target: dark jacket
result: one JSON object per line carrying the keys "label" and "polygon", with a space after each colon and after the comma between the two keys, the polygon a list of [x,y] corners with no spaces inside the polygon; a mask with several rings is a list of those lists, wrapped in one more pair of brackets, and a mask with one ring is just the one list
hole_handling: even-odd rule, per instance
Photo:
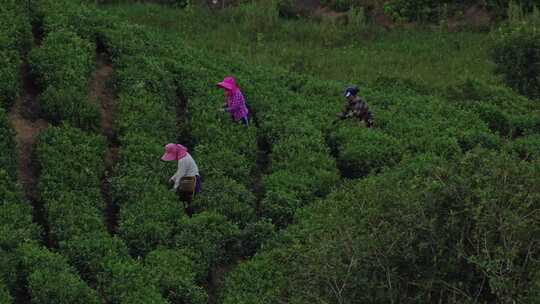
{"label": "dark jacket", "polygon": [[372,115],[367,104],[364,100],[357,96],[353,101],[348,101],[340,115],[341,119],[351,118],[355,118],[366,123],[366,126],[371,127],[373,123]]}

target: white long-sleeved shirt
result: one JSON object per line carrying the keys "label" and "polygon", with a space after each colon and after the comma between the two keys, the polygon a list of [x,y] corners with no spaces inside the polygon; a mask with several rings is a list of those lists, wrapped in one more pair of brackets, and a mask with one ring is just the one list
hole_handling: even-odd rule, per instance
{"label": "white long-sleeved shirt", "polygon": [[170,180],[174,181],[174,188],[175,190],[179,187],[181,178],[184,177],[194,177],[200,174],[197,166],[194,160],[188,152],[187,155],[178,161],[178,168],[176,172],[170,179]]}

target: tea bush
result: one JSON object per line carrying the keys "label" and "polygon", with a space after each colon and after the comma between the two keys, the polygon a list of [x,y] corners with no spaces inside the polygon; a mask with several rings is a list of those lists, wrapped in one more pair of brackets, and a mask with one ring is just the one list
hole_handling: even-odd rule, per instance
{"label": "tea bush", "polygon": [[0,40],[0,105],[6,109],[10,107],[18,96],[20,83],[18,73],[22,63],[20,55],[28,51],[32,43],[32,35],[29,17],[23,4],[11,0],[9,1],[4,1],[0,10]]}
{"label": "tea bush", "polygon": [[6,287],[4,283],[0,281],[0,303],[4,304],[8,304],[13,303],[13,300]]}
{"label": "tea bush", "polygon": [[540,71],[539,65],[540,59],[540,33],[537,27],[531,24],[525,24],[515,29],[505,31],[501,34],[493,51],[492,57],[497,66],[496,72],[503,75],[504,80],[506,84],[522,94],[532,98],[536,98],[540,97],[540,79],[539,81]]}
{"label": "tea bush", "polygon": [[76,126],[89,130],[97,130],[99,125],[99,110],[97,105],[89,103],[87,90],[89,79],[94,68],[95,55],[94,46],[74,33],[64,29],[56,32],[49,33],[44,39],[42,47],[31,50],[28,59],[31,73],[42,90],[40,97],[46,117],[56,125],[65,120]]}
{"label": "tea bush", "polygon": [[158,281],[162,294],[166,294],[170,302],[177,303],[187,303],[200,304],[207,303],[208,297],[205,291],[201,287],[196,285],[197,279],[195,271],[195,264],[190,256],[181,251],[161,248],[155,250],[148,254],[145,260],[145,265]]}
{"label": "tea bush", "polygon": [[[22,272],[27,281],[29,291],[32,303],[49,303],[53,301],[57,303],[100,303],[97,293],[79,278],[75,270],[68,265],[67,259],[58,254],[47,251],[35,245],[23,245],[17,250],[20,256]],[[56,279],[51,280],[52,276]]]}
{"label": "tea bush", "polygon": [[[540,250],[529,242],[538,229],[530,225],[537,219],[531,218],[521,221],[526,214],[536,213],[538,194],[530,194],[531,186],[538,182],[538,163],[526,163],[503,153],[475,149],[455,162],[450,162],[428,155],[408,160],[392,170],[348,184],[342,189],[330,195],[325,201],[315,204],[298,214],[299,222],[289,227],[279,243],[265,249],[229,275],[222,293],[224,303],[264,303],[282,301],[301,303],[313,301],[360,303],[373,303],[395,301],[415,303],[419,300],[448,300],[452,303],[472,303],[474,298],[506,301],[512,299],[530,299],[534,292],[533,279],[539,265],[534,262],[530,265],[527,256]],[[494,289],[486,290],[483,284],[489,284]],[[500,272],[502,266],[508,271]]]}

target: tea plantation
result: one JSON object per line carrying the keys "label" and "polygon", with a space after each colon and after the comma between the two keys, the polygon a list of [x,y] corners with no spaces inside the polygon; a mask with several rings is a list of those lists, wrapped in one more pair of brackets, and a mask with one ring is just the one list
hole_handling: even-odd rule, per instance
{"label": "tea plantation", "polygon": [[[367,129],[354,120],[335,121],[344,101],[340,94],[353,79],[340,80],[246,59],[241,51],[233,55],[191,42],[178,26],[171,31],[132,20],[115,7],[92,1],[66,0],[1,0],[0,20],[0,303],[7,303],[193,303],[225,303],[540,303],[540,108],[534,76],[523,87],[517,67],[527,65],[515,58],[540,58],[540,38],[530,25],[499,34],[497,51],[490,55],[507,82],[464,77],[446,86],[427,87],[416,80],[392,76],[380,77],[360,87],[375,117],[375,126]],[[167,182],[177,165],[158,160],[168,142],[184,143],[199,165],[204,190],[194,198],[189,215]],[[252,112],[250,125],[247,129],[217,110],[223,102],[223,93],[214,85],[228,75],[236,76]],[[34,125],[38,119],[46,124],[38,130]],[[519,44],[524,43],[528,52],[520,53]],[[112,117],[113,126],[107,126],[105,116]],[[147,10],[170,10],[149,5]]]}

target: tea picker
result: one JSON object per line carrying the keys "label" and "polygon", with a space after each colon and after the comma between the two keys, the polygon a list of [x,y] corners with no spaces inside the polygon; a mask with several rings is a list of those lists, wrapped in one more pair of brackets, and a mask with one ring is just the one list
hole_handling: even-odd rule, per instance
{"label": "tea picker", "polygon": [[187,210],[190,215],[190,205],[194,195],[201,191],[201,180],[198,168],[193,158],[188,152],[187,148],[180,144],[169,143],[165,147],[165,152],[161,158],[164,161],[178,161],[178,167],[176,173],[168,181],[173,184],[171,191],[177,192],[183,201],[185,201],[188,205]]}
{"label": "tea picker", "polygon": [[347,101],[342,112],[337,115],[339,120],[343,120],[348,118],[352,118],[356,119],[360,122],[364,122],[366,127],[371,128],[373,125],[373,118],[366,101],[358,96],[359,89],[355,86],[351,86],[346,88],[344,95]]}
{"label": "tea picker", "polygon": [[224,90],[225,102],[221,111],[229,112],[233,121],[240,122],[247,127],[249,123],[248,114],[249,112],[245,102],[245,99],[242,93],[235,80],[233,76],[225,77],[223,81],[218,83],[216,86]]}

